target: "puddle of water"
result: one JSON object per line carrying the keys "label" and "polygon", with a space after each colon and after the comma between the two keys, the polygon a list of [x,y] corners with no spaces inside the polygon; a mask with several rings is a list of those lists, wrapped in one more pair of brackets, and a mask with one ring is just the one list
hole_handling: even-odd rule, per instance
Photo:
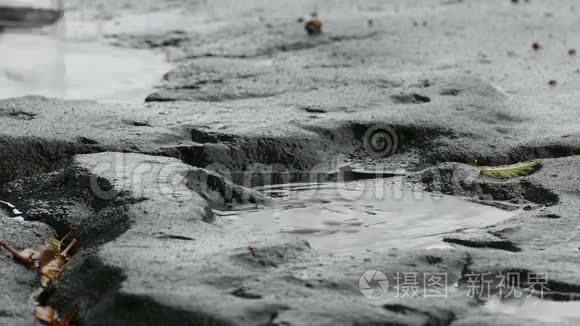
{"label": "puddle of water", "polygon": [[[546,323],[556,323],[559,325],[577,325],[580,320],[580,301],[566,301],[568,302],[543,300],[533,297],[518,300],[514,299],[505,301],[502,301],[498,298],[490,299],[485,305],[486,309],[493,313],[500,313],[520,316]],[[574,323],[571,319],[575,319]]]}
{"label": "puddle of water", "polygon": [[31,33],[24,31],[13,31],[0,34],[0,98],[5,98],[34,95],[71,99],[90,99],[105,102],[141,102],[151,93],[154,86],[171,67],[162,54],[144,50],[118,48],[93,42],[71,42],[61,41],[51,36]]}
{"label": "puddle of water", "polygon": [[353,254],[387,248],[436,248],[442,244],[441,240],[445,235],[456,231],[465,232],[484,226],[496,224],[518,213],[513,211],[506,211],[453,197],[435,195],[428,193],[393,189],[392,184],[385,180],[377,179],[343,183],[301,184],[281,185],[259,189],[275,197],[272,204],[262,209],[245,209],[232,212],[222,217],[233,228],[247,228],[259,231],[288,233],[309,241],[313,248],[321,252],[337,254]]}

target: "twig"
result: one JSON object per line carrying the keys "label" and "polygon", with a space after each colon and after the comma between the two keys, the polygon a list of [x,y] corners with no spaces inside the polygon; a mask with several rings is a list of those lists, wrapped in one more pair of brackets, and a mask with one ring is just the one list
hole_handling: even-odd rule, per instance
{"label": "twig", "polygon": [[68,326],[74,317],[78,310],[80,305],[79,303],[76,303],[65,315],[60,318],[60,324],[63,325]]}
{"label": "twig", "polygon": [[66,257],[71,248],[77,243],[77,239],[73,239],[65,249],[65,250],[60,253],[61,256]]}
{"label": "twig", "polygon": [[68,233],[60,240],[60,242],[61,246],[63,242],[69,237],[75,234],[77,230],[77,228],[73,227],[72,227]]}
{"label": "twig", "polygon": [[14,259],[24,264],[28,267],[35,264],[31,257],[26,257],[22,255],[9,245],[2,241],[0,241],[0,247],[2,247],[6,250],[12,255]]}

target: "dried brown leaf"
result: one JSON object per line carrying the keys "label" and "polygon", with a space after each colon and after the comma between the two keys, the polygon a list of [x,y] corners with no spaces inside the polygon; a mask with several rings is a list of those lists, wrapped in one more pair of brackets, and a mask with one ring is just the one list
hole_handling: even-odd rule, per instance
{"label": "dried brown leaf", "polygon": [[56,313],[54,309],[52,307],[48,306],[40,307],[40,306],[35,308],[35,318],[41,322],[47,325],[53,325],[56,321]]}
{"label": "dried brown leaf", "polygon": [[40,258],[40,253],[37,251],[33,249],[28,248],[21,251],[20,250],[20,255],[24,256],[22,257],[27,257],[32,260],[34,261],[38,261]]}
{"label": "dried brown leaf", "polygon": [[55,257],[59,255],[60,253],[60,249],[56,251],[53,248],[49,246],[44,246],[42,251],[40,255],[40,260],[39,258],[41,269],[42,267],[43,266],[48,265],[51,261],[55,259]]}
{"label": "dried brown leaf", "polygon": [[67,262],[68,258],[67,257],[68,253],[72,247],[76,244],[77,240],[73,239],[69,245],[64,250],[53,257],[53,259],[44,264],[41,262],[40,268],[41,280],[41,286],[45,288],[49,286],[57,279],[63,268]]}
{"label": "dried brown leaf", "polygon": [[[43,248],[42,252],[40,256],[40,267],[47,265],[58,256],[61,252],[63,243],[67,238],[71,236],[76,232],[76,228],[72,228],[61,240],[51,237],[45,239],[45,244]],[[72,240],[75,241],[77,240]]]}
{"label": "dried brown leaf", "polygon": [[58,277],[63,267],[66,263],[66,259],[62,256],[58,255],[52,260],[48,264],[40,266],[41,282],[41,286],[45,288],[51,285]]}
{"label": "dried brown leaf", "polygon": [[35,316],[37,320],[48,326],[70,326],[71,322],[78,310],[79,304],[77,303],[65,314],[59,319],[56,312],[53,308],[49,306],[41,307],[35,307]]}
{"label": "dried brown leaf", "polygon": [[52,238],[47,239],[45,246],[40,258],[41,286],[45,288],[50,286],[58,277],[68,260],[68,253],[78,240],[73,239],[61,253],[62,243],[77,230],[73,228],[63,239],[59,240]]}

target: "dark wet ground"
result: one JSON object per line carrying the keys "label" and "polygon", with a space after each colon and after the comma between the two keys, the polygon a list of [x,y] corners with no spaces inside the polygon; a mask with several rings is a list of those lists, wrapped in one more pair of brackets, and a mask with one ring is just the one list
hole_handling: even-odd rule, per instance
{"label": "dark wet ground", "polygon": [[[22,221],[9,205],[2,204],[0,238],[22,248],[42,245],[44,235],[77,226],[86,246],[83,257],[42,301],[64,311],[75,301],[82,302],[78,317],[83,324],[183,324],[194,321],[219,324],[357,325],[390,323],[404,325],[512,325],[577,324],[576,301],[580,292],[578,220],[580,153],[577,110],[579,75],[573,49],[580,45],[575,1],[554,3],[535,1],[349,1],[183,1],[68,0],[64,50],[53,56],[54,44],[32,37],[14,57],[51,66],[55,57],[68,73],[55,84],[58,94],[41,86],[34,92],[64,98],[96,99],[106,104],[32,97],[0,101],[0,193],[27,217],[40,222]],[[238,207],[214,222],[209,205],[197,190],[158,176],[183,176],[219,164],[236,176],[252,165],[282,164],[299,174],[319,165],[331,165],[340,158],[366,168],[407,169],[415,191],[371,185],[369,194],[352,189],[375,180],[336,184],[279,186],[264,190],[277,196],[271,204]],[[400,298],[392,292],[376,302],[361,295],[358,280],[368,270],[383,270],[389,277],[404,271],[445,273],[454,289],[446,298]],[[466,298],[467,273],[503,273],[516,271],[523,276],[533,272],[548,273],[551,293],[542,300],[504,301]],[[0,324],[30,321],[37,273],[0,256],[0,300]],[[540,159],[544,167],[529,176],[506,181],[480,177],[474,164],[497,165]],[[397,144],[383,156],[368,150],[366,132],[378,127],[396,135]],[[26,76],[7,71],[0,79],[2,97],[18,96],[30,89]],[[121,194],[113,200],[100,200],[86,181],[95,176]],[[311,19],[313,11],[323,22],[323,34],[308,36],[298,18]],[[149,173],[137,180],[130,171],[137,166],[148,172],[164,167],[163,174]],[[23,56],[38,46],[46,51],[32,59]],[[22,38],[5,35],[14,50]],[[139,181],[127,187],[119,180]],[[530,285],[522,281],[514,285],[522,289]],[[169,199],[159,188],[172,190]]]}

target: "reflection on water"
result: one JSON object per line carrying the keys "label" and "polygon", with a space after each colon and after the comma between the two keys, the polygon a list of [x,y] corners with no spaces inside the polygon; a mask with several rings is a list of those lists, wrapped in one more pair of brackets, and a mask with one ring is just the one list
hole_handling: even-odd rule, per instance
{"label": "reflection on water", "polygon": [[379,179],[342,183],[302,184],[281,185],[258,189],[275,197],[273,204],[262,209],[244,209],[223,217],[229,222],[231,227],[248,228],[264,231],[287,233],[309,241],[314,248],[322,252],[341,254],[349,254],[386,248],[395,248],[428,247],[441,245],[441,240],[445,235],[456,231],[467,232],[475,228],[495,224],[518,213],[510,212],[448,196],[434,195],[430,193],[396,189],[386,180]]}
{"label": "reflection on water", "polygon": [[501,313],[511,315],[515,315],[533,320],[536,320],[550,325],[554,324],[561,325],[580,325],[580,301],[569,301],[567,302],[542,300],[531,296],[530,298],[516,299],[501,301],[497,298],[490,300],[485,304],[485,308],[494,314]]}
{"label": "reflection on water", "polygon": [[6,98],[33,95],[72,99],[89,99],[110,102],[142,102],[162,76],[170,67],[163,55],[151,51],[119,48],[92,42],[64,42],[53,36],[23,31],[8,31],[0,35],[0,98]]}

